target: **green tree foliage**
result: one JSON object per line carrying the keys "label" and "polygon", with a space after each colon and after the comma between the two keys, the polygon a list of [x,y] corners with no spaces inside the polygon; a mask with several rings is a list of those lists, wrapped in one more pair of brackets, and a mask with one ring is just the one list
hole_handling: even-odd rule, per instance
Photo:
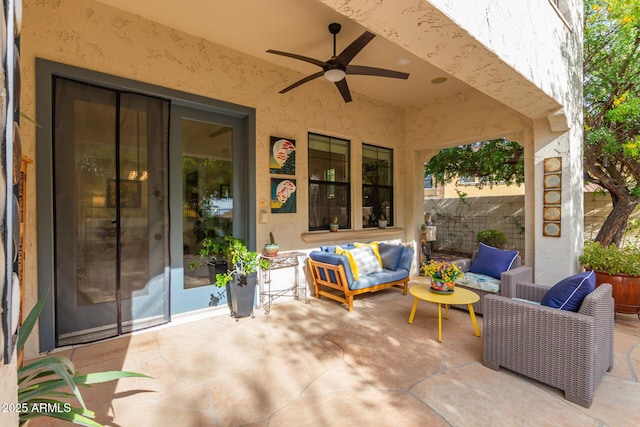
{"label": "green tree foliage", "polygon": [[442,150],[425,165],[425,175],[433,175],[439,183],[449,182],[464,176],[478,177],[480,187],[487,185],[492,186],[498,183],[515,184],[520,184],[524,182],[523,148],[517,143],[503,139],[497,139]]}
{"label": "green tree foliage", "polygon": [[619,245],[626,229],[628,218],[640,201],[640,3],[636,0],[585,0],[584,53],[584,169],[586,182],[596,184],[607,190],[612,200],[613,208],[595,239],[607,246],[612,243]]}

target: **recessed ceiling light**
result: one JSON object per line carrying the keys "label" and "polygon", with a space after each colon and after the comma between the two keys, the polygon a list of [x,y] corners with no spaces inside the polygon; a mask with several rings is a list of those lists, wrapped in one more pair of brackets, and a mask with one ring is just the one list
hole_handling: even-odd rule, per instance
{"label": "recessed ceiling light", "polygon": [[411,60],[408,58],[398,58],[396,62],[397,65],[401,65],[402,66],[407,65],[411,63]]}
{"label": "recessed ceiling light", "polygon": [[431,80],[432,85],[433,84],[440,84],[444,83],[449,79],[446,77],[437,77]]}

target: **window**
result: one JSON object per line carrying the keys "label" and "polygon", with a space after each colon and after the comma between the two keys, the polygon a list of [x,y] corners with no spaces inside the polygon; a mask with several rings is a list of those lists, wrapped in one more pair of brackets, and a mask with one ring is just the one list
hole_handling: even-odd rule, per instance
{"label": "window", "polygon": [[435,187],[434,183],[434,179],[433,175],[429,174],[430,175],[426,175],[424,179],[424,188],[427,189],[434,189]]}
{"label": "window", "polygon": [[340,228],[351,228],[350,203],[350,141],[316,134],[308,133],[309,155],[309,230],[327,230],[332,219],[337,218]]}
{"label": "window", "polygon": [[459,178],[458,184],[461,185],[475,185],[476,183],[476,177],[474,176],[463,176]]}
{"label": "window", "polygon": [[376,146],[363,144],[362,153],[362,175],[363,189],[362,187],[363,201],[362,213],[363,217],[363,227],[377,227],[377,221],[383,214],[389,225],[393,225],[393,150]]}

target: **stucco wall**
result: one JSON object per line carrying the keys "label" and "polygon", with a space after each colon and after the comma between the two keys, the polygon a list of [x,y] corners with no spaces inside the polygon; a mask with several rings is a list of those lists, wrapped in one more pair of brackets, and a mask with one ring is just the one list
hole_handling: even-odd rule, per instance
{"label": "stucco wall", "polygon": [[[25,2],[21,60],[23,72],[22,87],[22,110],[35,118],[35,61],[37,57],[255,108],[256,112],[257,173],[256,191],[259,199],[270,200],[270,190],[268,158],[270,134],[295,139],[297,144],[297,214],[268,215],[268,222],[257,226],[258,248],[265,244],[270,230],[278,237],[281,250],[317,247],[318,243],[306,243],[300,235],[308,229],[307,190],[307,132],[317,132],[351,140],[353,207],[362,205],[358,189],[360,182],[361,142],[392,148],[397,152],[397,186],[394,197],[398,213],[405,212],[406,195],[404,182],[411,179],[403,165],[412,155],[404,149],[403,111],[354,93],[352,103],[335,102],[338,94],[333,85],[321,79],[311,82],[303,89],[283,96],[277,92],[287,83],[301,78],[298,74],[225,47],[191,36],[89,0],[44,1]],[[37,271],[35,179],[29,179],[28,197],[26,254],[27,307],[35,303]],[[26,125],[22,135],[25,154],[35,160],[35,129]],[[396,226],[403,227],[403,215],[397,214]],[[33,177],[36,168],[32,165],[29,170]]]}

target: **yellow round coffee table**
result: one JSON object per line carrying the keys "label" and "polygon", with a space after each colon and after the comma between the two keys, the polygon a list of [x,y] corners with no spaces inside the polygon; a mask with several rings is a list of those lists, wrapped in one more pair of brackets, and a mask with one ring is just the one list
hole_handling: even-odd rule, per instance
{"label": "yellow round coffee table", "polygon": [[467,304],[472,323],[477,337],[480,337],[480,333],[472,304],[479,301],[479,296],[475,293],[469,290],[457,287],[455,288],[453,293],[449,294],[444,294],[436,293],[431,291],[430,285],[415,285],[408,290],[415,298],[408,322],[409,324],[413,323],[419,300],[422,300],[438,304],[438,341],[442,343],[442,306],[444,303],[446,310],[446,317],[448,320],[448,308],[450,304]]}

